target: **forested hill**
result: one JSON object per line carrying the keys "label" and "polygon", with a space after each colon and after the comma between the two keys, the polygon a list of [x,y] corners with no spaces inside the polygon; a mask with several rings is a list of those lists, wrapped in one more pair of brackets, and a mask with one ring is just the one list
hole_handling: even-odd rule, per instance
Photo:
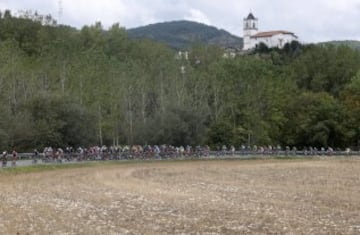
{"label": "forested hill", "polygon": [[227,48],[228,47],[238,48],[242,48],[243,42],[242,38],[233,35],[224,30],[221,30],[214,27],[203,24],[190,21],[174,21],[170,22],[158,23],[146,26],[130,29],[128,31],[129,36],[132,38],[146,38],[165,43],[171,47],[178,49],[191,47],[190,46],[195,43],[200,43],[214,45]]}
{"label": "forested hill", "polygon": [[321,43],[319,44],[325,44],[339,46],[347,46],[353,49],[358,50],[360,51],[360,41],[352,40],[345,40],[341,41],[332,41]]}

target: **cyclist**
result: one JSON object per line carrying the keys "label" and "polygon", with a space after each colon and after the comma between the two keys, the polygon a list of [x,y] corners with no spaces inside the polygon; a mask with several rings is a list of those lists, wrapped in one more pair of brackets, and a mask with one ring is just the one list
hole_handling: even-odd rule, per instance
{"label": "cyclist", "polygon": [[18,155],[16,151],[15,152],[15,148],[12,152],[12,166],[15,167],[16,166],[17,156]]}
{"label": "cyclist", "polygon": [[2,159],[1,157],[2,163],[2,167],[6,167],[7,165],[7,151],[4,151],[2,154]]}
{"label": "cyclist", "polygon": [[35,164],[37,163],[37,161],[39,153],[37,149],[34,149],[33,155],[33,159],[32,163]]}

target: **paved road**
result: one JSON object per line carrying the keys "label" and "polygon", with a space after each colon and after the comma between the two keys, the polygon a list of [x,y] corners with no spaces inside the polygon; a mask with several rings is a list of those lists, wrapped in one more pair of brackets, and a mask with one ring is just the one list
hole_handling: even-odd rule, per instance
{"label": "paved road", "polygon": [[[60,164],[58,163],[52,162],[48,163],[44,163],[42,160],[38,160],[36,164],[33,163],[32,160],[19,160],[17,161],[16,162],[16,167],[22,167],[34,165],[41,165],[48,164],[46,165],[53,164]],[[12,162],[8,160],[6,168],[11,168],[12,166],[11,167]],[[77,163],[74,161],[72,162],[63,162],[64,164],[69,163]],[[1,162],[0,165],[1,166]],[[1,170],[1,167],[0,168]]]}
{"label": "paved road", "polygon": [[[19,160],[16,162],[16,166],[29,166],[33,164],[32,161],[33,160]],[[12,162],[10,161],[7,162],[7,166],[6,168],[12,167],[11,166]]]}

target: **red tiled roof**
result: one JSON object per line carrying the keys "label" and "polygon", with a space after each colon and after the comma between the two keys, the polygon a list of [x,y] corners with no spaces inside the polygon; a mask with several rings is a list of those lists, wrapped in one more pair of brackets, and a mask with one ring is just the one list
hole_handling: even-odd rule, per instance
{"label": "red tiled roof", "polygon": [[267,37],[271,37],[278,34],[290,34],[295,36],[295,37],[297,36],[293,33],[288,31],[278,30],[276,31],[260,32],[250,37],[253,37],[251,38]]}

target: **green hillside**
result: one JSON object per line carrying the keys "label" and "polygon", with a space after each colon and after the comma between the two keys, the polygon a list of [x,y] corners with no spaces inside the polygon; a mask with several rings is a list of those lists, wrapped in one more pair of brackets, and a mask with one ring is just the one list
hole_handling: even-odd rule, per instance
{"label": "green hillside", "polygon": [[217,45],[223,47],[229,47],[242,48],[243,43],[242,38],[233,35],[224,30],[221,30],[214,27],[199,23],[188,21],[174,21],[170,22],[158,23],[146,26],[130,29],[128,31],[129,37],[134,38],[146,38],[165,43],[166,44],[173,48],[179,49],[188,47],[195,43],[201,43],[213,45]]}
{"label": "green hillside", "polygon": [[342,41],[332,41],[321,43],[324,44],[329,44],[337,46],[347,46],[353,49],[360,50],[360,41],[352,40],[344,40]]}

